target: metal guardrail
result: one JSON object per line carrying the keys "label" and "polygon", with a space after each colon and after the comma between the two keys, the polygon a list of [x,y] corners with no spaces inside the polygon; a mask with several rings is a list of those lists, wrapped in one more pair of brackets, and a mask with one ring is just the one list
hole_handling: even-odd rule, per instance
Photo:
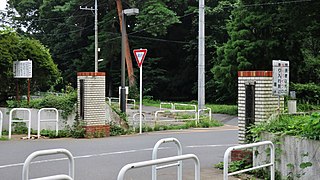
{"label": "metal guardrail", "polygon": [[124,180],[125,175],[128,170],[132,169],[145,167],[149,166],[162,164],[166,163],[170,163],[183,160],[190,159],[194,160],[195,168],[195,180],[200,180],[200,164],[199,160],[197,156],[193,154],[185,154],[187,155],[176,156],[158,159],[146,161],[139,162],[135,163],[131,163],[124,166],[120,171],[118,175],[117,180]]}
{"label": "metal guardrail", "polygon": [[200,119],[200,115],[201,111],[208,111],[209,120],[211,121],[212,119],[212,112],[211,108],[206,108],[204,109],[199,109],[198,112],[198,117],[197,115],[198,119],[198,123]]}
{"label": "metal guardrail", "polygon": [[[181,113],[186,112],[184,113],[191,112],[195,114],[195,117],[191,119],[175,119],[175,121],[182,120],[197,120],[197,111],[191,110],[169,110],[163,111],[164,110],[160,111],[156,111],[155,114],[155,121],[158,121],[159,120],[158,117],[159,113]],[[162,121],[174,121],[172,120],[160,120]]]}
{"label": "metal guardrail", "polygon": [[[56,136],[58,136],[58,115],[59,117],[58,110],[55,108],[43,108],[39,110],[38,113],[38,128],[37,135],[39,139],[40,137],[40,123],[43,122],[55,122],[56,130]],[[41,112],[43,111],[54,111],[55,113],[55,119],[41,119]]]}
{"label": "metal guardrail", "polygon": [[173,105],[173,109],[176,110],[178,109],[175,107],[179,106],[192,107],[194,108],[194,111],[197,111],[197,105],[189,104],[188,104],[174,103]]}
{"label": "metal guardrail", "polygon": [[[117,103],[121,104],[120,103],[120,102],[119,98],[110,97],[106,97],[108,100],[108,102],[111,106],[112,100],[117,100]],[[136,103],[135,99],[127,99],[127,104],[129,101],[133,102],[133,106],[135,107]]]}
{"label": "metal guardrail", "polygon": [[[275,151],[274,144],[270,141],[264,141],[262,142],[255,143],[249,144],[241,145],[230,147],[225,151],[224,158],[224,169],[223,174],[224,180],[228,180],[228,176],[234,175],[253,170],[270,166],[270,179],[273,180],[275,179]],[[229,164],[229,154],[234,150],[250,148],[255,147],[262,146],[265,145],[269,145],[270,147],[270,163],[263,165],[258,166],[242,170],[231,173],[228,172]]]}
{"label": "metal guardrail", "polygon": [[173,110],[174,110],[174,106],[173,103],[161,102],[160,103],[160,111],[164,109],[162,108],[163,106],[161,105],[170,105],[171,106],[170,109]]}
{"label": "metal guardrail", "polygon": [[3,119],[3,114],[0,110],[0,138],[2,137],[2,133]]}
{"label": "metal guardrail", "polygon": [[[9,133],[8,138],[11,139],[12,127],[12,122],[28,122],[28,139],[30,139],[31,127],[31,113],[30,109],[22,108],[14,108],[10,111],[9,118]],[[27,111],[28,113],[28,119],[26,120],[13,120],[12,117],[12,113],[15,111]]]}
{"label": "metal guardrail", "polygon": [[45,177],[34,179],[32,180],[73,180],[74,178],[74,160],[73,156],[68,150],[64,149],[51,149],[49,150],[43,150],[34,152],[29,155],[25,161],[23,167],[22,176],[22,180],[29,180],[29,168],[32,160],[37,157],[39,156],[43,156],[57,154],[63,154],[67,156],[69,160],[69,175],[58,175]]}
{"label": "metal guardrail", "polygon": [[[153,160],[157,159],[157,155],[158,149],[161,144],[166,143],[174,142],[177,146],[178,152],[178,156],[182,155],[182,147],[180,142],[175,138],[163,138],[165,139],[160,139],[155,145],[153,149],[152,156],[152,160]],[[152,180],[156,180],[157,178],[157,170],[160,169],[166,168],[174,166],[177,166],[177,178],[178,180],[182,180],[182,161],[178,161],[177,163],[170,164],[162,166],[156,167],[158,166],[154,165],[152,167]]]}
{"label": "metal guardrail", "polygon": [[[132,120],[132,124],[134,131],[135,129],[135,119],[137,115],[140,115],[140,113],[135,113],[133,116]],[[145,123],[146,121],[146,117],[144,113],[142,113],[143,119]]]}

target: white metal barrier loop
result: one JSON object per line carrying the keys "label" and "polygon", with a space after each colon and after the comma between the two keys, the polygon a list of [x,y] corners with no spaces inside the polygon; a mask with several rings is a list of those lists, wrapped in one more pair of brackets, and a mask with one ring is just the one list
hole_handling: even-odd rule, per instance
{"label": "white metal barrier loop", "polygon": [[[12,122],[24,122],[28,123],[28,139],[30,139],[31,127],[31,113],[30,109],[24,108],[14,108],[10,111],[9,118],[9,133],[8,138],[11,139],[12,127]],[[12,115],[14,111],[27,111],[28,113],[28,119],[24,120],[13,120]]]}
{"label": "white metal barrier loop", "polygon": [[[275,179],[275,151],[274,144],[270,141],[265,141],[256,143],[241,145],[230,147],[225,151],[224,158],[224,169],[223,174],[224,180],[228,180],[228,176],[234,175],[246,172],[253,170],[270,166],[270,179],[273,180]],[[263,165],[257,166],[250,168],[238,171],[231,173],[228,172],[229,164],[229,154],[234,150],[250,148],[255,147],[262,146],[265,145],[269,145],[270,147],[270,163],[265,164]]]}
{"label": "white metal barrier loop", "polygon": [[74,160],[73,156],[68,150],[64,149],[52,149],[48,150],[42,150],[31,153],[27,158],[24,163],[23,167],[22,176],[22,180],[29,180],[29,168],[32,160],[37,157],[39,156],[43,156],[57,154],[63,154],[67,156],[69,160],[69,175],[58,175],[45,177],[34,179],[33,180],[56,180],[73,180],[74,178]]}
{"label": "white metal barrier loop", "polygon": [[[155,145],[153,149],[152,156],[152,160],[153,160],[157,159],[157,155],[158,149],[161,144],[166,143],[174,142],[177,146],[178,152],[178,156],[182,155],[182,147],[180,142],[175,138],[163,138],[165,139],[160,139]],[[177,178],[178,180],[182,180],[182,161],[177,161],[179,162],[167,165],[156,167],[158,166],[154,165],[152,167],[152,180],[156,180],[157,178],[157,170],[160,169],[166,168],[174,166],[177,166]]]}
{"label": "white metal barrier loop", "polygon": [[[140,113],[136,113],[134,115],[133,114],[132,125],[135,131],[135,119],[137,115],[140,115]],[[146,117],[144,113],[142,113],[143,119],[146,123]]]}
{"label": "white metal barrier loop", "polygon": [[149,166],[162,164],[164,163],[168,163],[185,160],[187,159],[191,159],[194,161],[195,167],[195,180],[200,180],[200,164],[199,160],[197,156],[193,154],[185,154],[187,155],[176,156],[158,159],[133,163],[125,165],[120,171],[118,175],[117,180],[124,180],[125,174],[128,170],[136,168],[140,168]]}
{"label": "white metal barrier loop", "polygon": [[[38,127],[37,136],[39,140],[40,136],[40,129],[41,131],[40,126],[41,122],[55,122],[55,126],[56,136],[58,136],[58,123],[59,119],[58,121],[59,115],[58,110],[55,108],[43,108],[39,110],[38,113]],[[54,111],[55,113],[55,119],[41,119],[41,112],[43,111]]]}
{"label": "white metal barrier loop", "polygon": [[174,106],[173,103],[161,102],[160,105],[160,111],[163,110],[162,105],[170,105],[170,109],[173,110],[174,110]]}
{"label": "white metal barrier loop", "polygon": [[0,110],[0,138],[2,137],[2,133],[3,119],[3,114]]}
{"label": "white metal barrier loop", "polygon": [[198,121],[199,123],[201,111],[208,111],[209,120],[211,121],[212,119],[212,109],[210,108],[207,108],[203,109],[199,109],[198,112],[198,117],[197,115],[198,119]]}

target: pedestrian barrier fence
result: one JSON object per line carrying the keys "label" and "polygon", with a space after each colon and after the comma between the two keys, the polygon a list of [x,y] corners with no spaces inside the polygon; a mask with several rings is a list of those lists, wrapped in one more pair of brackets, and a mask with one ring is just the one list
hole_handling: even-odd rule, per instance
{"label": "pedestrian barrier fence", "polygon": [[188,104],[174,103],[173,106],[174,104],[173,109],[177,110],[177,106],[180,106],[191,107],[195,110],[193,111],[197,111],[197,105],[189,104]]}
{"label": "pedestrian barrier fence", "polygon": [[2,132],[3,118],[3,114],[0,110],[0,139],[2,136]]}
{"label": "pedestrian barrier fence", "polygon": [[163,105],[170,105],[170,109],[173,110],[174,110],[174,106],[173,103],[161,102],[160,105],[160,111],[163,110]]}
{"label": "pedestrian barrier fence", "polygon": [[[241,145],[230,147],[225,151],[224,158],[224,169],[223,173],[224,180],[228,180],[228,176],[234,175],[246,172],[253,170],[270,166],[270,174],[271,178],[269,179],[274,180],[275,178],[275,153],[274,144],[270,141],[265,141],[256,143]],[[257,166],[250,168],[238,171],[231,173],[228,172],[229,164],[229,154],[234,150],[243,149],[261,146],[265,146],[263,145],[269,145],[270,147],[270,163],[265,164],[263,165]]]}
{"label": "pedestrian barrier fence", "polygon": [[68,150],[64,149],[51,149],[49,150],[42,150],[34,152],[28,156],[24,163],[23,167],[22,176],[22,180],[29,180],[29,168],[32,160],[37,157],[40,156],[44,156],[56,154],[63,154],[67,156],[69,160],[69,175],[57,175],[38,178],[32,180],[73,180],[74,178],[74,160],[73,156]]}
{"label": "pedestrian barrier fence", "polygon": [[117,180],[124,180],[125,175],[128,170],[136,168],[140,168],[149,166],[162,164],[166,163],[170,163],[184,160],[188,159],[192,159],[194,161],[195,167],[195,180],[200,180],[200,164],[199,160],[197,156],[193,154],[186,154],[184,155],[176,156],[158,159],[145,161],[133,163],[128,164],[123,167],[120,171],[118,175]]}
{"label": "pedestrian barrier fence", "polygon": [[[12,123],[15,122],[23,122],[28,123],[28,137],[30,140],[31,126],[31,111],[29,109],[23,108],[14,108],[10,111],[9,118],[9,133],[8,138],[11,139],[12,127]],[[28,119],[17,120],[13,120],[13,112],[16,111],[27,111],[28,113]]]}
{"label": "pedestrian barrier fence", "polygon": [[209,120],[211,121],[212,119],[212,112],[211,108],[203,108],[205,109],[200,109],[198,110],[198,114],[197,118],[198,116],[198,122],[200,118],[201,111],[208,111]]}
{"label": "pedestrian barrier fence", "polygon": [[[40,129],[41,131],[40,126],[41,122],[55,122],[55,126],[56,136],[58,136],[58,116],[59,118],[58,110],[55,108],[43,108],[39,110],[38,113],[38,128],[37,135],[39,139],[40,137]],[[55,119],[41,119],[41,112],[43,111],[54,111],[55,113]]]}
{"label": "pedestrian barrier fence", "polygon": [[[140,115],[140,113],[135,113],[134,116],[133,114],[132,125],[135,131],[135,120],[137,119],[135,119],[137,115]],[[145,121],[146,121],[146,117],[144,113],[142,113],[143,119]]]}
{"label": "pedestrian barrier fence", "polygon": [[[153,149],[152,156],[152,160],[153,160],[157,159],[157,154],[159,146],[164,143],[168,143],[173,142],[177,145],[178,151],[178,156],[182,155],[182,147],[180,142],[175,138],[163,138],[165,139],[160,139],[155,145]],[[161,166],[152,165],[152,180],[156,180],[157,178],[157,170],[160,169],[176,166],[177,166],[177,178],[178,180],[182,180],[182,161],[178,161],[177,163],[169,164]]]}
{"label": "pedestrian barrier fence", "polygon": [[[112,100],[117,100],[117,101],[119,104],[120,106],[120,99],[118,98],[110,97],[106,97],[108,100],[108,102],[111,106]],[[133,101],[133,105],[135,108],[136,103],[135,99],[127,99],[127,103],[131,101],[132,103]]]}
{"label": "pedestrian barrier fence", "polygon": [[[193,110],[169,110],[163,111],[163,110],[161,111],[156,111],[155,114],[155,121],[159,120],[158,117],[160,112],[161,113],[189,113],[187,112],[191,113],[194,113],[195,117],[190,119],[175,119],[178,120],[197,120],[197,111]],[[173,121],[171,120],[160,120],[162,121]]]}

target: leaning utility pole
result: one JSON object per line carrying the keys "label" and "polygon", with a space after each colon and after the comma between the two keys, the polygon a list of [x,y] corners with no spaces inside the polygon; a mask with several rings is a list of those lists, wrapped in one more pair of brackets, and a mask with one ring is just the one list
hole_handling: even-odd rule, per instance
{"label": "leaning utility pole", "polygon": [[198,47],[198,109],[204,109],[205,103],[205,7],[204,0],[199,0],[199,28]]}
{"label": "leaning utility pole", "polygon": [[94,9],[95,13],[95,22],[94,20],[95,26],[94,28],[95,32],[95,72],[98,72],[98,5],[97,0],[95,0],[95,8],[88,8],[87,6],[84,8],[83,8],[80,6],[81,11],[82,10],[88,10],[93,11]]}

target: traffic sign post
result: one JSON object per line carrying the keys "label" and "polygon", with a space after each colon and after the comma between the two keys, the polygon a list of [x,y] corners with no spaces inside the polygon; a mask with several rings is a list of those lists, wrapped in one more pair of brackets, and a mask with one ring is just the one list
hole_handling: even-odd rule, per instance
{"label": "traffic sign post", "polygon": [[139,109],[140,119],[140,126],[139,130],[140,129],[139,133],[142,134],[142,64],[144,60],[147,53],[147,49],[135,49],[137,50],[133,50],[134,55],[136,60],[138,64],[138,66],[140,69],[140,105]]}

